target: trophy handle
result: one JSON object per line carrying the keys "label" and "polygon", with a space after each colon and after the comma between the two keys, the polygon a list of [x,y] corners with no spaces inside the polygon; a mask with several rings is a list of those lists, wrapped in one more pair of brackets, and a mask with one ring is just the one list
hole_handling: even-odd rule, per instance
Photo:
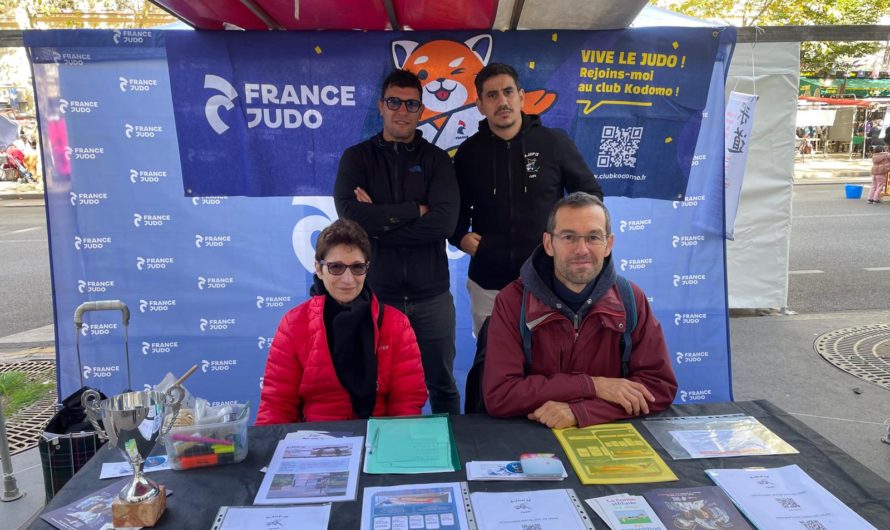
{"label": "trophy handle", "polygon": [[99,404],[101,400],[100,394],[95,389],[86,389],[81,396],[81,403],[88,418],[101,440],[108,440],[108,436],[99,423],[99,417],[101,410]]}
{"label": "trophy handle", "polygon": [[159,441],[164,445],[164,438],[175,424],[183,400],[185,396],[185,390],[179,385],[174,385],[166,390],[164,393],[165,397],[165,408],[168,407],[172,408],[172,413],[169,417],[169,420],[165,419],[165,424],[159,437]]}

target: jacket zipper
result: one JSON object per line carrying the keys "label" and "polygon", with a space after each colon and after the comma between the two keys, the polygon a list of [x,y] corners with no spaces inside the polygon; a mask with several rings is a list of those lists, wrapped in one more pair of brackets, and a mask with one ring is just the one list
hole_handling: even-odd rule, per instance
{"label": "jacket zipper", "polygon": [[[507,176],[508,180],[507,185],[508,193],[507,202],[510,215],[510,226],[507,227],[507,230],[512,230],[513,219],[512,212],[513,208],[512,193],[512,182],[511,159],[511,142],[506,140],[506,160]],[[512,264],[514,253],[512,243],[508,247],[508,264]],[[512,241],[512,237],[508,237],[508,241]]]}
{"label": "jacket zipper", "polygon": [[[402,161],[398,147],[398,142],[394,142],[393,146],[396,158],[395,163],[395,174],[396,178],[393,195],[393,200],[397,203],[401,202],[404,195],[403,190],[402,167]],[[408,283],[408,272],[407,261],[404,248],[399,248],[399,252],[401,256],[402,270],[402,285],[407,287]],[[407,304],[408,298],[406,294],[403,299]]]}

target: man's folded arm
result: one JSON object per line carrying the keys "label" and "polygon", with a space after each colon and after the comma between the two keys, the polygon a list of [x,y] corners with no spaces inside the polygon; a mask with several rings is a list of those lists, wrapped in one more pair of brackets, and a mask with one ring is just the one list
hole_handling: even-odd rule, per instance
{"label": "man's folded arm", "polygon": [[334,200],[338,216],[356,221],[372,237],[379,237],[416,219],[420,216],[418,205],[412,201],[393,204],[376,204],[360,202],[355,195],[355,188],[362,187],[367,193],[368,189],[358,150],[348,149],[341,158],[337,176],[334,187]]}
{"label": "man's folded arm", "polygon": [[[633,348],[628,369],[628,380],[643,384],[656,400],[647,403],[651,414],[663,411],[672,404],[678,387],[660,324],[654,316],[644,294],[634,285],[634,294],[638,311],[638,321],[632,337]],[[577,401],[569,404],[580,426],[604,423],[632,417],[619,405],[596,398]]]}
{"label": "man's folded arm", "polygon": [[427,195],[427,205],[429,209],[425,214],[398,228],[378,236],[381,244],[394,246],[409,245],[422,245],[444,240],[452,235],[457,221],[460,205],[459,192],[451,161],[445,152],[437,154]]}

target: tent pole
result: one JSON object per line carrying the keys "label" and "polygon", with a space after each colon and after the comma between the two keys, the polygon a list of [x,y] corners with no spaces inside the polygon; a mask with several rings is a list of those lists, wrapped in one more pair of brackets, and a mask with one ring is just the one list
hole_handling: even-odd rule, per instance
{"label": "tent pole", "polygon": [[865,132],[866,128],[866,123],[868,123],[869,109],[865,107],[865,118],[863,124],[863,136],[862,155],[862,159],[866,158],[866,136],[867,136]]}

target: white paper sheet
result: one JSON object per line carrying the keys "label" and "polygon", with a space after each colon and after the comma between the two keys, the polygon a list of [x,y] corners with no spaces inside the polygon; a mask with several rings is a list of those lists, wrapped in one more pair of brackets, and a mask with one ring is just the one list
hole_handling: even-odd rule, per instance
{"label": "white paper sheet", "polygon": [[717,469],[705,470],[709,477],[726,492],[739,509],[759,528],[774,530],[800,530],[806,528],[816,528],[854,530],[877,530],[814,480],[796,465],[770,469]]}
{"label": "white paper sheet", "polygon": [[283,440],[279,442],[254,502],[259,505],[276,504],[297,504],[355,500],[363,437],[351,437],[333,440],[323,439],[309,439]]}
{"label": "white paper sheet", "polygon": [[477,524],[479,530],[522,530],[528,528],[539,530],[584,530],[593,526],[585,524],[567,489],[544,490],[496,493],[482,492],[475,492],[470,495]]}
{"label": "white paper sheet", "polygon": [[741,456],[764,455],[774,454],[773,448],[765,441],[755,434],[747,431],[741,431],[730,429],[713,429],[709,430],[683,430],[669,431],[674,440],[686,450],[692,458],[708,458]]}
{"label": "white paper sheet", "polygon": [[318,505],[279,507],[270,508],[258,507],[226,507],[225,511],[218,516],[212,530],[245,530],[298,528],[302,530],[327,530],[329,521],[331,504]]}

